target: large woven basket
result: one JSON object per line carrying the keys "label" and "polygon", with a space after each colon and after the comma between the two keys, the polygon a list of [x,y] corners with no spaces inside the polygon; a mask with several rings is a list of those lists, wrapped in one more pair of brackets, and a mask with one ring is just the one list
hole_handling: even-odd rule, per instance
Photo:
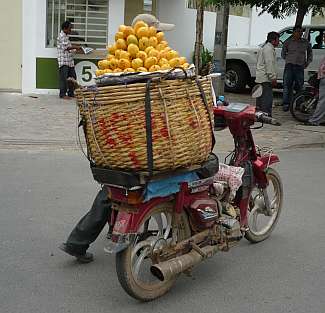
{"label": "large woven basket", "polygon": [[143,171],[148,172],[170,170],[202,163],[207,159],[213,147],[211,86],[208,78],[196,79],[174,79],[172,80],[154,79],[146,83],[136,83],[125,85],[106,86],[93,89],[78,89],[76,93],[81,116],[83,121],[89,157],[96,166],[135,171]]}

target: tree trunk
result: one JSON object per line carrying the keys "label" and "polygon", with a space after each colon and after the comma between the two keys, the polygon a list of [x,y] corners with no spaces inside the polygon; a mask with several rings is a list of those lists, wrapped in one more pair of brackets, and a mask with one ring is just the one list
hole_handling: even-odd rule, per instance
{"label": "tree trunk", "polygon": [[298,8],[295,24],[295,26],[302,26],[303,22],[305,16],[308,11],[308,6],[304,5],[300,3],[298,3]]}
{"label": "tree trunk", "polygon": [[229,3],[228,3],[218,8],[216,16],[216,22],[215,37],[213,59],[213,72],[219,72],[222,74],[221,79],[214,79],[212,80],[215,93],[218,96],[224,95],[224,83],[226,67],[226,60],[227,42],[228,32],[229,10]]}
{"label": "tree trunk", "polygon": [[198,0],[197,3],[197,7],[196,28],[196,40],[194,50],[194,61],[196,70],[196,74],[199,74],[201,70],[202,65],[201,62],[201,55],[203,47],[203,32],[204,12],[204,7],[203,0]]}

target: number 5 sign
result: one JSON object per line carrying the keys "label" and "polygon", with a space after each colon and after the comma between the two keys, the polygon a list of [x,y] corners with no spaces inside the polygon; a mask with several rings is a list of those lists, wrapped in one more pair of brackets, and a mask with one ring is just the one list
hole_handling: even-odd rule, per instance
{"label": "number 5 sign", "polygon": [[82,86],[87,86],[94,85],[95,83],[94,79],[96,70],[98,69],[96,65],[93,63],[89,61],[82,61],[78,63],[77,63],[75,67],[77,78],[78,83]]}

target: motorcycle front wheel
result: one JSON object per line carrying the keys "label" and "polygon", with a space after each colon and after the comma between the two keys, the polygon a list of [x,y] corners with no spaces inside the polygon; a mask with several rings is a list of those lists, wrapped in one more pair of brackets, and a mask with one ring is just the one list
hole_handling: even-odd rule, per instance
{"label": "motorcycle front wheel", "polygon": [[246,239],[253,243],[261,242],[269,237],[274,229],[277,223],[282,209],[283,199],[283,187],[282,182],[280,176],[274,168],[268,168],[266,173],[268,182],[268,185],[265,191],[266,191],[269,201],[271,210],[271,214],[269,217],[266,211],[265,203],[265,199],[263,189],[254,188],[251,194],[248,211],[248,224],[249,230],[245,234]]}
{"label": "motorcycle front wheel", "polygon": [[318,100],[317,96],[313,95],[310,91],[306,90],[299,92],[294,98],[290,106],[290,111],[293,117],[297,120],[301,122],[307,122],[309,119],[313,114],[316,108]]}
{"label": "motorcycle front wheel", "polygon": [[150,301],[162,296],[172,287],[176,280],[175,278],[165,281],[161,281],[151,274],[150,268],[154,263],[152,256],[154,249],[171,244],[173,240],[177,243],[190,237],[191,235],[190,227],[186,213],[181,214],[180,223],[177,232],[173,231],[174,220],[173,203],[165,203],[152,209],[143,220],[135,240],[128,248],[116,255],[116,270],[119,281],[124,290],[132,297],[141,301]]}

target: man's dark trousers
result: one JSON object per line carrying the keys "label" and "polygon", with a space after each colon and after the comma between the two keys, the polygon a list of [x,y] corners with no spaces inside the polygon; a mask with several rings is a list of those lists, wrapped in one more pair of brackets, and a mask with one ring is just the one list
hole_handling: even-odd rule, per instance
{"label": "man's dark trousers", "polygon": [[265,82],[261,83],[263,90],[261,97],[257,98],[256,101],[256,109],[266,113],[270,116],[272,116],[272,112],[273,96],[272,86],[271,82]]}
{"label": "man's dark trousers", "polygon": [[103,229],[110,217],[111,211],[111,206],[110,202],[107,197],[107,190],[101,189],[98,193],[94,201],[91,209],[78,223],[69,236],[66,244],[72,251],[81,255],[85,253],[91,243],[95,241]]}
{"label": "man's dark trousers", "polygon": [[283,84],[283,107],[287,109],[290,105],[292,101],[293,93],[293,86],[297,93],[298,92],[302,90],[304,83],[304,66],[299,65],[295,64],[286,64],[285,67],[284,71]]}
{"label": "man's dark trousers", "polygon": [[70,77],[76,79],[76,75],[74,67],[70,67],[66,65],[64,65],[59,68],[59,80],[60,94],[60,98],[63,98],[67,93],[68,91],[68,96],[73,97],[74,95],[74,89],[73,85],[68,83],[67,79]]}

